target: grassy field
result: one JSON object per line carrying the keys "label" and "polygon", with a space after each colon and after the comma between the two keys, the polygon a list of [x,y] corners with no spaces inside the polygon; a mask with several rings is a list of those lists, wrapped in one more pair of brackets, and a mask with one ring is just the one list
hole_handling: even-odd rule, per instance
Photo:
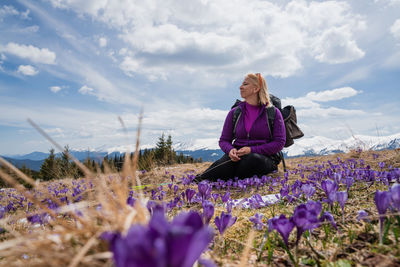
{"label": "grassy field", "polygon": [[[203,188],[192,182],[194,175],[206,169],[210,163],[184,164],[156,168],[149,172],[136,172],[134,163],[127,161],[121,173],[98,174],[86,172],[86,177],[78,180],[67,179],[38,183],[20,174],[21,178],[32,185],[33,189],[26,189],[5,173],[0,174],[13,188],[0,189],[0,224],[2,228],[0,248],[0,264],[14,266],[137,266],[121,264],[121,251],[116,251],[111,240],[103,237],[104,233],[117,233],[121,238],[129,235],[132,225],[148,226],[157,205],[164,210],[169,222],[184,212],[197,211],[205,222],[202,227],[213,230],[213,236],[202,251],[201,258],[211,260],[218,266],[369,266],[400,266],[400,222],[395,181],[399,182],[400,150],[382,151],[354,151],[349,153],[317,157],[302,157],[287,160],[288,172],[284,173],[280,165],[279,171],[268,176],[248,179],[241,181],[206,183]],[[233,223],[221,234],[214,220],[222,217],[221,212],[229,215]],[[386,202],[383,206],[385,211],[379,216],[375,199],[377,190],[388,192]],[[283,222],[287,223],[289,235],[287,245],[278,230]],[[277,203],[261,202],[256,196],[279,195]],[[309,200],[319,204],[322,208],[304,209]],[[156,246],[151,250],[155,258],[165,257]],[[213,212],[207,225],[206,205],[212,206]],[[262,215],[256,226],[250,219]],[[333,193],[327,194],[327,186],[334,186]],[[367,215],[362,220],[359,210],[364,210]],[[293,219],[278,221],[280,215]],[[142,249],[140,244],[125,249]],[[184,266],[176,263],[168,265],[169,257],[165,266]],[[329,216],[324,217],[325,211],[332,215],[334,224]],[[127,256],[125,263],[136,260]],[[189,200],[191,189],[194,195]],[[167,254],[174,249],[168,248]],[[229,191],[229,198],[224,194]],[[339,198],[345,195],[345,200]]]}

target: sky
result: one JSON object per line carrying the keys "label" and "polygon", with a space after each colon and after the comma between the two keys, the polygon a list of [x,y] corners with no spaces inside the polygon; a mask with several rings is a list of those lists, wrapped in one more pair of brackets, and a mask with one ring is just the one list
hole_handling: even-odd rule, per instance
{"label": "sky", "polygon": [[[0,154],[9,155],[50,150],[51,144],[26,121],[29,117],[62,146],[68,145],[73,149],[101,149],[135,143],[139,114],[143,111],[140,141],[143,147],[154,144],[162,133],[170,134],[174,143],[183,142],[202,144],[217,143],[226,116],[231,106],[239,96],[239,87],[246,73],[261,73],[267,80],[269,92],[281,98],[284,105],[295,105],[297,112],[298,122],[306,137],[321,136],[341,140],[357,135],[383,136],[397,134],[400,128],[400,0],[353,0],[349,1],[259,0],[70,0],[0,0]],[[122,127],[119,116],[127,128]]]}

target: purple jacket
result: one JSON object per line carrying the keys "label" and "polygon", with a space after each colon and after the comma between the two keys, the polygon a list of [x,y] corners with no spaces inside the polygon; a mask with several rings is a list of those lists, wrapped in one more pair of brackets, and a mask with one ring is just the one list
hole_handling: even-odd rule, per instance
{"label": "purple jacket", "polygon": [[[238,106],[229,111],[224,124],[221,136],[218,144],[224,153],[229,154],[229,152],[233,147],[238,149],[245,146],[249,146],[251,149],[251,153],[256,153],[264,155],[272,155],[282,150],[286,141],[286,135],[285,128],[281,112],[277,109],[274,123],[273,136],[272,140],[270,140],[270,133],[268,127],[268,121],[265,106],[264,104],[250,130],[249,134],[246,132],[244,120],[246,109],[245,102],[241,102]],[[233,118],[234,110],[239,107],[242,109],[242,113],[238,120],[236,128],[236,136],[233,136]]]}

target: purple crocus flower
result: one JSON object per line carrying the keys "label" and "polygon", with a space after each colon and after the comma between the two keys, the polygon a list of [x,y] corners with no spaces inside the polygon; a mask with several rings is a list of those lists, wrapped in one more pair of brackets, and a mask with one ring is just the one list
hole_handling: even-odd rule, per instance
{"label": "purple crocus flower", "polygon": [[392,205],[396,210],[400,212],[400,184],[397,184],[397,183],[393,185],[390,190],[391,195]]}
{"label": "purple crocus flower", "polygon": [[364,210],[359,210],[358,213],[357,217],[357,221],[363,220],[367,222],[368,222],[371,220],[367,217],[369,216],[367,212]]}
{"label": "purple crocus flower", "polygon": [[212,187],[210,185],[207,181],[203,181],[198,184],[198,191],[202,199],[202,200],[206,200],[206,199],[210,198],[211,194]]}
{"label": "purple crocus flower", "polygon": [[0,205],[0,218],[1,220],[4,216],[6,212],[6,211],[5,207],[4,207]]}
{"label": "purple crocus flower", "polygon": [[256,213],[254,216],[249,218],[249,220],[253,223],[255,228],[258,230],[262,230],[262,229],[265,225],[266,224],[262,223],[262,219],[263,215],[261,214]]}
{"label": "purple crocus flower", "polygon": [[322,222],[326,220],[327,221],[337,230],[338,230],[337,226],[334,219],[333,215],[327,211],[325,211],[323,215],[320,218],[320,222]]}
{"label": "purple crocus flower", "polygon": [[283,213],[279,217],[275,217],[271,219],[270,218],[271,223],[269,223],[269,230],[275,230],[279,232],[283,239],[287,247],[288,247],[288,240],[289,236],[295,225],[292,218],[288,219],[286,217]]}
{"label": "purple crocus flower", "polygon": [[133,207],[135,203],[136,199],[131,196],[130,195],[127,199],[127,204]]}
{"label": "purple crocus flower", "polygon": [[191,203],[192,202],[192,198],[193,198],[196,192],[196,191],[190,188],[188,188],[189,189],[186,189],[185,193],[186,195],[186,199],[188,203]]}
{"label": "purple crocus flower", "polygon": [[385,162],[379,162],[378,164],[381,169],[383,169],[385,166]]}
{"label": "purple crocus flower", "polygon": [[226,204],[227,212],[227,213],[231,213],[232,212],[232,208],[234,204],[232,201],[230,201]]}
{"label": "purple crocus flower", "polygon": [[202,202],[203,212],[203,218],[205,223],[208,224],[209,224],[210,221],[214,214],[214,206],[210,201],[206,200]]}
{"label": "purple crocus flower", "polygon": [[108,233],[110,232],[103,233],[101,237],[109,242],[115,263],[117,267],[132,267],[141,266],[145,267],[158,266],[191,267],[212,240],[213,236],[212,228],[204,225],[199,214],[196,212],[182,213],[175,217],[171,223],[167,222],[162,212],[155,212],[147,226],[141,225],[132,225],[126,236],[122,236],[120,232]]}
{"label": "purple crocus flower", "polygon": [[230,191],[227,191],[222,197],[221,195],[221,199],[223,203],[226,203],[230,198]]}
{"label": "purple crocus flower", "polygon": [[304,194],[307,199],[311,198],[314,193],[316,192],[315,187],[310,184],[304,184],[301,186],[301,190]]}
{"label": "purple crocus flower", "polygon": [[173,190],[174,190],[174,194],[176,194],[179,188],[179,186],[178,185],[174,185]]}
{"label": "purple crocus flower", "polygon": [[336,199],[340,206],[342,210],[342,220],[344,224],[344,208],[346,201],[347,203],[348,196],[347,191],[338,191],[340,192],[336,192]]}
{"label": "purple crocus flower", "polygon": [[283,184],[281,190],[280,189],[280,194],[281,198],[283,198],[289,195],[290,191],[290,188],[288,184]]}
{"label": "purple crocus flower", "polygon": [[336,193],[338,189],[338,184],[335,182],[329,179],[328,179],[321,181],[321,186],[325,193],[327,197],[327,201],[331,206],[336,199]]}
{"label": "purple crocus flower", "polygon": [[387,210],[390,205],[391,200],[391,196],[390,192],[385,191],[381,191],[377,190],[375,194],[374,200],[376,205],[376,207],[380,216],[380,219],[384,218],[384,216]]}
{"label": "purple crocus flower", "polygon": [[37,223],[42,225],[48,222],[49,216],[47,213],[44,213],[40,214],[36,214],[28,216],[27,219],[29,222],[33,224],[37,224]]}
{"label": "purple crocus flower", "polygon": [[391,196],[390,192],[377,190],[375,194],[374,200],[379,214],[380,230],[380,244],[382,244],[383,240],[383,224],[385,219],[385,215],[387,210],[390,205],[391,200]]}
{"label": "purple crocus flower", "polygon": [[319,222],[318,216],[322,209],[322,204],[319,202],[310,201],[306,204],[301,204],[295,208],[294,213],[292,219],[297,229],[297,236],[296,243],[297,245],[299,241],[303,232],[318,227],[320,220]]}
{"label": "purple crocus flower", "polygon": [[220,195],[221,194],[215,193],[213,193],[212,196],[214,200],[214,202],[216,202]]}
{"label": "purple crocus flower", "polygon": [[354,182],[354,178],[352,177],[346,177],[346,182],[347,190],[348,192],[351,186],[352,186]]}
{"label": "purple crocus flower", "polygon": [[225,230],[233,225],[236,221],[237,217],[233,217],[230,213],[225,213],[223,210],[219,218],[218,216],[217,216],[214,221],[221,235],[225,232]]}

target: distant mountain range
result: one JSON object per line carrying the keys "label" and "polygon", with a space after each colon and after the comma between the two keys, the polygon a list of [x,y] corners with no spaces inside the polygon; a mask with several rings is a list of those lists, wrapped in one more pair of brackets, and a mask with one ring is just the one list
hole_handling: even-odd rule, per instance
{"label": "distant mountain range", "polygon": [[[400,133],[395,135],[385,136],[374,136],[356,135],[350,138],[343,140],[337,140],[319,136],[315,136],[306,138],[305,137],[295,141],[295,144],[290,147],[283,150],[286,157],[312,156],[321,155],[325,155],[337,153],[344,153],[348,152],[352,149],[373,150],[380,150],[400,148]],[[177,153],[182,153],[187,156],[191,156],[194,158],[201,158],[205,161],[214,161],[224,154],[219,148],[217,139],[199,139],[186,142],[178,142],[174,144],[174,148]],[[118,156],[125,153],[127,146],[111,147],[106,147],[102,147],[91,151],[75,150],[70,150],[71,154],[79,160],[83,161],[88,157],[95,160],[101,161],[107,155],[110,157]],[[49,153],[39,152],[33,152],[25,155],[8,155],[4,157],[18,167],[20,167],[24,164],[29,168],[33,170],[39,170],[42,163],[48,157]],[[130,151],[134,151],[134,145],[129,145]],[[142,148],[151,148],[151,146],[145,146]],[[62,155],[59,152],[57,156]]]}

